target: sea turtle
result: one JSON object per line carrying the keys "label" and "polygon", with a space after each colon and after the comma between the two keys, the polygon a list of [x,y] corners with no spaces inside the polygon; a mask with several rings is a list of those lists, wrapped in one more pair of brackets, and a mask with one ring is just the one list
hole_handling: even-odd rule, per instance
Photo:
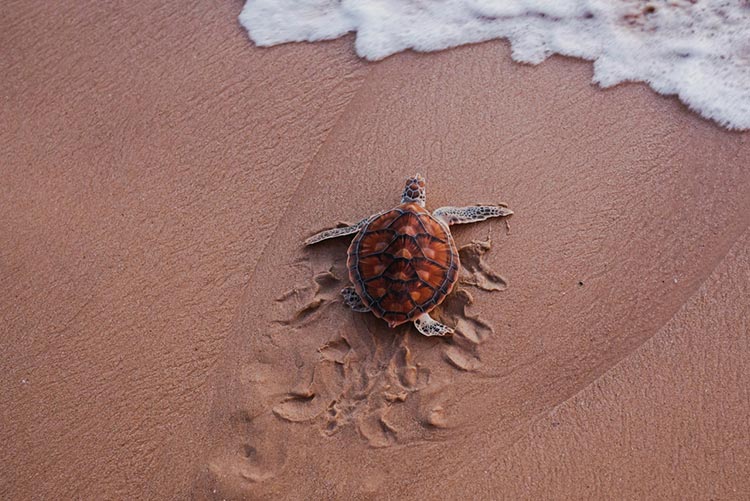
{"label": "sea turtle", "polygon": [[326,230],[312,236],[305,241],[305,245],[311,245],[326,239],[357,233],[348,250],[347,266],[352,286],[344,288],[341,292],[347,305],[357,312],[370,312],[386,321],[391,328],[412,320],[421,334],[428,336],[441,336],[454,333],[453,329],[431,318],[429,312],[444,300],[451,291],[458,277],[460,266],[459,255],[448,225],[482,221],[489,218],[512,215],[512,211],[503,205],[480,205],[464,207],[441,207],[431,213],[425,209],[426,196],[424,176],[418,174],[407,179],[400,204],[394,208],[365,218],[353,225]]}

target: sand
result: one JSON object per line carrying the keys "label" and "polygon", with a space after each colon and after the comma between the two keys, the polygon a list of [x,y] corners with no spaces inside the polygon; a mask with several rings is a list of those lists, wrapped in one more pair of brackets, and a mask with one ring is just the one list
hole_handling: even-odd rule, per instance
{"label": "sand", "polygon": [[[3,114],[0,123],[0,295],[2,371],[0,493],[2,498],[119,499],[502,498],[628,497],[745,499],[750,492],[749,293],[750,273],[750,134],[727,132],[641,85],[623,85],[604,91],[592,86],[590,64],[556,57],[537,67],[514,64],[503,41],[423,55],[404,53],[374,64],[356,59],[349,41],[253,48],[235,19],[242,3],[170,5],[138,1],[125,8],[94,3],[10,4],[0,23]],[[405,327],[392,331],[374,317],[346,311],[338,298],[346,240],[303,249],[304,238],[339,221],[352,221],[397,203],[404,178],[418,170],[428,178],[428,206],[506,202],[516,213],[510,218],[455,229],[457,243],[488,242],[463,251],[482,261],[479,278],[491,276],[501,290],[486,291],[464,282],[441,314],[471,334],[448,341],[424,338]]]}

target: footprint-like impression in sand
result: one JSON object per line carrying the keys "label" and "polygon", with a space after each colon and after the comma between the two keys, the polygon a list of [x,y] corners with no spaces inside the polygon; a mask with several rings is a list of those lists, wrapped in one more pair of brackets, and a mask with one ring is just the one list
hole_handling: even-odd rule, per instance
{"label": "footprint-like impression in sand", "polygon": [[486,264],[483,256],[492,248],[489,241],[475,241],[460,248],[462,271],[457,287],[432,314],[448,325],[454,326],[457,334],[448,338],[422,337],[410,323],[393,330],[371,314],[351,312],[343,303],[339,290],[349,284],[345,263],[345,247],[312,252],[293,266],[311,277],[309,282],[296,285],[273,301],[275,318],[267,328],[270,334],[238,369],[237,409],[230,418],[232,431],[209,464],[207,481],[217,496],[244,497],[248,484],[264,483],[278,475],[286,462],[288,427],[293,423],[307,425],[324,436],[331,436],[345,429],[354,429],[370,447],[395,447],[443,439],[454,427],[445,398],[461,373],[482,370],[480,347],[493,333],[493,328],[482,319],[469,313],[473,299],[468,287],[494,292],[506,289],[506,281]]}
{"label": "footprint-like impression in sand", "polygon": [[[479,317],[470,315],[466,310],[474,301],[466,286],[492,292],[501,291],[507,287],[506,281],[486,264],[484,256],[492,247],[489,241],[472,241],[459,249],[463,269],[457,287],[434,312],[434,316],[449,325],[455,326],[456,334],[450,338],[428,338],[421,336],[409,323],[393,331],[371,314],[351,312],[341,301],[340,290],[349,284],[344,257],[325,255],[326,266],[320,256],[309,259],[313,284],[296,287],[276,300],[289,312],[287,317],[276,322],[279,326],[302,332],[330,332],[329,326],[318,328],[317,324],[324,322],[332,315],[349,318],[317,350],[309,378],[269,405],[272,413],[282,421],[315,425],[324,435],[331,435],[348,426],[354,426],[371,447],[384,447],[440,439],[441,433],[450,427],[450,419],[441,403],[441,394],[452,378],[446,371],[476,371],[481,369],[480,347],[493,333],[493,328]],[[307,291],[309,298],[300,306],[298,299],[301,291]]]}

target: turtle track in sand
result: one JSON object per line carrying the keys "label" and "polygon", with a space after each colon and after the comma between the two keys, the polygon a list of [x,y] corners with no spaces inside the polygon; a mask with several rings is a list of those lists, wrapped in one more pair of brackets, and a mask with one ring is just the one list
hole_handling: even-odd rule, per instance
{"label": "turtle track in sand", "polygon": [[[293,288],[276,299],[289,314],[275,323],[279,326],[302,332],[326,316],[348,316],[344,327],[333,333],[327,341],[318,347],[316,360],[306,375],[268,406],[276,417],[290,423],[309,423],[325,435],[333,435],[345,427],[352,425],[371,447],[384,447],[437,439],[452,426],[450,418],[440,401],[441,388],[452,382],[452,376],[443,374],[448,366],[453,371],[481,371],[480,345],[494,333],[493,328],[481,319],[468,313],[467,309],[473,302],[473,296],[461,284],[492,292],[504,290],[508,283],[485,263],[483,256],[491,247],[490,240],[472,242],[459,248],[463,265],[458,287],[434,312],[435,316],[457,329],[453,338],[429,339],[421,336],[410,323],[393,330],[370,314],[350,312],[342,303],[339,290],[349,284],[344,258],[335,259],[332,267],[317,269],[312,261],[312,279],[310,284]],[[333,315],[332,306],[340,310]]]}
{"label": "turtle track in sand", "polygon": [[297,441],[319,444],[330,440],[334,448],[353,439],[373,448],[401,447],[444,440],[464,429],[463,414],[451,396],[472,377],[484,377],[481,355],[481,344],[499,334],[488,323],[471,313],[472,289],[479,289],[481,294],[503,290],[507,283],[482,259],[492,244],[476,241],[458,248],[463,265],[457,287],[432,314],[457,330],[450,338],[427,338],[418,333],[411,323],[392,329],[371,314],[353,312],[344,305],[340,290],[349,284],[346,268],[346,242],[340,241],[312,252],[290,264],[283,274],[295,277],[296,285],[267,299],[272,308],[263,314],[266,319],[247,333],[251,340],[231,373],[236,380],[225,400],[233,403],[228,415],[230,425],[201,480],[212,487],[215,496],[233,498],[273,491],[273,478],[291,474],[284,469],[290,455],[297,454]]}

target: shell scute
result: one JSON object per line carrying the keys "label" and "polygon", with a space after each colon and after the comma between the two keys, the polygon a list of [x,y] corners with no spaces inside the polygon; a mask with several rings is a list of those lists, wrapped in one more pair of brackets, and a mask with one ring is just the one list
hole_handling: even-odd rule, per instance
{"label": "shell scute", "polygon": [[382,306],[386,312],[407,315],[407,317],[414,306],[413,302],[406,300],[405,291],[403,291],[398,294],[396,293],[390,294],[381,301]]}
{"label": "shell scute", "polygon": [[417,273],[409,260],[393,260],[383,274],[384,277],[391,282],[391,286],[394,290],[398,289],[401,284],[399,282],[413,281],[417,279]]}
{"label": "shell scute", "polygon": [[351,280],[357,292],[375,315],[384,319],[392,326],[407,322],[423,312],[429,311],[443,300],[455,283],[459,266],[458,252],[449,230],[432,217],[423,207],[410,202],[374,217],[362,229],[351,243],[348,254],[348,266]]}
{"label": "shell scute", "polygon": [[441,287],[445,278],[446,270],[435,263],[425,260],[419,260],[416,269],[416,273],[422,282],[433,288],[433,290]]}
{"label": "shell scute", "polygon": [[360,250],[360,255],[365,256],[379,254],[389,246],[397,236],[396,231],[388,228],[381,229],[372,231],[368,236],[368,238],[363,241]]}
{"label": "shell scute", "polygon": [[409,294],[414,303],[418,305],[422,305],[425,304],[431,300],[435,294],[435,290],[431,287],[426,284],[419,282],[421,283],[416,284],[410,289]]}
{"label": "shell scute", "polygon": [[396,209],[394,209],[385,212],[378,216],[380,228],[389,228],[392,223],[401,216],[402,216],[402,212]]}
{"label": "shell scute", "polygon": [[400,235],[394,238],[394,239],[383,252],[387,253],[394,258],[409,259],[420,257],[424,257],[422,249],[417,241],[412,236],[408,235]]}
{"label": "shell scute", "polygon": [[431,235],[419,235],[416,239],[417,244],[420,248],[424,257],[440,266],[447,266],[450,264],[451,254],[451,242],[444,241]]}

